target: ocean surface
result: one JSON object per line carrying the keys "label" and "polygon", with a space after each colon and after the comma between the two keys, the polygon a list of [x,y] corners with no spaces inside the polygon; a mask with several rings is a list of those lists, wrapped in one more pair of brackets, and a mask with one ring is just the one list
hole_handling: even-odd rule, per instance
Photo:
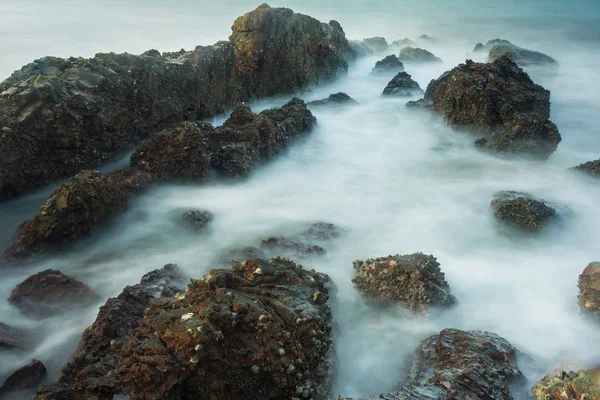
{"label": "ocean surface", "polygon": [[[498,334],[535,359],[535,366],[524,371],[532,382],[564,355],[591,364],[600,362],[600,330],[582,319],[577,308],[577,277],[589,262],[600,259],[600,182],[567,170],[578,163],[600,158],[600,1],[440,1],[306,0],[302,2],[281,1],[270,6],[286,6],[324,21],[338,19],[351,39],[384,35],[389,42],[406,37],[416,41],[422,33],[442,39],[439,44],[422,44],[445,62],[440,65],[407,67],[407,71],[425,89],[429,81],[469,58],[482,62],[485,55],[470,54],[475,44],[499,37],[548,54],[561,63],[557,75],[531,70],[532,79],[551,91],[552,117],[564,139],[547,162],[506,159],[475,150],[472,136],[448,128],[439,117],[406,110],[406,99],[383,99],[380,93],[391,77],[369,77],[369,71],[385,54],[364,58],[352,66],[347,76],[328,86],[314,88],[304,99],[314,100],[342,90],[357,100],[361,106],[332,110],[314,110],[319,127],[283,155],[254,172],[247,181],[199,186],[163,185],[138,197],[118,221],[59,255],[32,266],[1,270],[0,299],[6,299],[15,285],[39,270],[54,267],[86,283],[104,297],[117,296],[125,285],[136,283],[144,273],[173,262],[193,276],[201,277],[220,255],[233,248],[253,245],[272,235],[294,235],[317,221],[331,221],[348,231],[325,256],[303,264],[330,275],[339,289],[332,300],[340,331],[335,345],[341,362],[333,395],[373,395],[389,391],[400,374],[404,357],[415,349],[420,340],[445,328],[488,330]],[[91,57],[98,52],[141,52],[153,48],[164,52],[192,48],[227,38],[234,19],[259,5],[246,0],[232,1],[10,1],[0,0],[0,80],[30,61],[46,55]],[[395,310],[378,310],[364,303],[352,284],[354,259],[420,252],[436,255],[460,306],[432,320],[411,320],[400,317]],[[39,347],[26,354],[0,352],[0,379],[35,357],[43,361],[54,379],[75,347],[84,329],[93,322],[101,304],[64,316],[39,321],[27,319],[5,301],[0,301],[0,321],[34,330],[40,337]],[[568,216],[541,235],[524,235],[497,223],[488,207],[495,192],[503,190],[520,190],[570,209]],[[34,215],[54,186],[0,206],[0,247],[5,248],[18,225]],[[216,215],[209,234],[192,237],[177,226],[177,218],[188,209],[208,209]],[[254,111],[281,105],[288,99],[264,100],[251,104]],[[104,172],[127,164],[123,157],[102,168]]]}

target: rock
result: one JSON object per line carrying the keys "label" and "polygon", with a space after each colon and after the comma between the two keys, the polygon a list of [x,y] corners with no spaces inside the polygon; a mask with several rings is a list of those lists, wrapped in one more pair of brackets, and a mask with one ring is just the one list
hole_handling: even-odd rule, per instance
{"label": "rock", "polygon": [[404,66],[400,60],[394,55],[388,55],[383,60],[377,61],[375,65],[370,74],[372,75],[376,75],[393,73],[397,73],[404,70]]}
{"label": "rock", "polygon": [[600,400],[600,368],[595,368],[585,371],[586,370],[572,371],[568,372],[563,370],[557,375],[551,372],[535,384],[529,393],[538,400],[563,400],[567,399],[584,400]]}
{"label": "rock", "polygon": [[600,158],[599,160],[591,161],[583,163],[575,167],[573,167],[573,169],[586,173],[593,177],[598,178],[600,178]]}
{"label": "rock", "polygon": [[371,38],[367,38],[363,39],[363,42],[376,53],[388,51],[388,44],[385,38],[381,37],[373,37]]}
{"label": "rock", "polygon": [[387,303],[395,303],[415,313],[427,314],[435,308],[449,308],[457,303],[456,298],[450,293],[450,289],[435,257],[418,253],[408,255],[398,255],[365,260],[358,260],[354,262],[354,268],[357,272],[357,276],[352,280],[363,297]]}
{"label": "rock", "polygon": [[405,72],[400,72],[391,80],[383,91],[383,95],[389,96],[393,96],[404,97],[411,96],[415,94],[422,94],[423,92],[418,83],[412,79],[411,75]]}
{"label": "rock", "polygon": [[198,232],[203,231],[210,222],[214,219],[214,215],[208,211],[192,210],[184,214],[182,218],[185,224],[192,230]]}
{"label": "rock", "polygon": [[442,115],[448,124],[453,127],[462,128],[486,135],[475,142],[477,146],[494,152],[515,153],[546,160],[556,149],[561,138],[557,128],[549,119],[550,109],[550,92],[535,84],[526,73],[508,58],[503,57],[491,63],[476,63],[470,60],[445,73],[429,84],[424,97],[425,101],[432,102],[434,110]]}
{"label": "rock", "polygon": [[337,238],[341,236],[344,232],[344,230],[331,223],[323,222],[317,222],[310,227],[308,231],[308,237],[312,239],[321,241],[325,241]]}
{"label": "rock", "polygon": [[589,316],[598,321],[600,321],[600,262],[592,262],[587,266],[579,277],[578,284],[579,289],[578,302],[580,310],[585,315]]}
{"label": "rock", "polygon": [[263,249],[255,247],[247,247],[242,249],[237,249],[229,251],[226,256],[222,258],[220,264],[225,265],[238,264],[255,258],[260,259],[266,259],[268,258],[265,251]]}
{"label": "rock", "polygon": [[15,197],[60,178],[103,163],[110,157],[130,149],[152,134],[182,121],[193,121],[208,118],[223,112],[241,101],[284,93],[290,93],[331,80],[344,73],[356,55],[348,42],[340,25],[334,21],[326,24],[284,8],[260,7],[235,21],[229,41],[196,49],[160,55],[155,50],[139,56],[127,54],[98,54],[92,59],[45,57],[25,66],[0,84],[0,153],[11,155],[0,159],[0,201]]}
{"label": "rock", "polygon": [[273,157],[298,138],[312,129],[316,121],[302,100],[295,98],[281,108],[268,110],[255,115],[245,103],[238,106],[227,121],[220,127],[214,128],[206,124],[185,122],[155,136],[134,152],[131,158],[132,167],[118,170],[104,176],[94,171],[84,171],[69,180],[50,195],[34,219],[26,222],[21,226],[18,238],[4,253],[4,259],[9,262],[22,262],[31,260],[37,254],[56,249],[87,235],[110,217],[124,210],[133,196],[150,184],[158,181],[179,180],[201,182],[210,179],[209,167],[228,177],[243,177],[263,162]]}
{"label": "rock", "polygon": [[349,42],[350,46],[352,49],[357,55],[357,57],[364,57],[373,54],[373,50],[365,43],[363,41],[353,40]]}
{"label": "rock", "polygon": [[395,41],[390,44],[390,48],[391,47],[397,50],[400,50],[406,47],[416,47],[419,45],[418,44],[407,38],[403,38],[405,39],[397,40]]}
{"label": "rock", "polygon": [[25,389],[38,386],[46,376],[47,372],[46,368],[42,362],[34,359],[27,365],[19,369],[8,377],[0,388],[0,396],[5,395],[8,393]]}
{"label": "rock", "polygon": [[472,52],[476,53],[477,52],[481,52],[485,50],[485,46],[481,43],[477,43],[474,48]]}
{"label": "rock", "polygon": [[261,242],[260,247],[263,251],[269,257],[277,256],[294,259],[300,259],[323,254],[326,252],[322,247],[314,245],[309,245],[293,240],[282,237],[271,237]]}
{"label": "rock", "polygon": [[337,400],[378,400],[382,399],[387,400],[454,400],[454,397],[449,397],[449,393],[447,389],[431,385],[425,385],[412,388],[400,388],[395,392],[369,397],[363,397],[359,399],[355,399],[340,395]]}
{"label": "rock", "polygon": [[[544,386],[545,387],[556,378],[559,378],[570,371],[578,371],[584,369],[582,364],[573,360],[567,358],[563,358],[553,367],[551,371],[547,373],[544,377],[534,384],[530,389],[528,394],[530,398],[536,398],[535,392],[540,390],[544,390]],[[540,398],[544,399],[544,395]]]}
{"label": "rock", "polygon": [[423,49],[410,47],[404,47],[400,52],[399,56],[399,60],[409,63],[442,63],[443,61],[428,51]]}
{"label": "rock", "polygon": [[424,34],[419,37],[419,39],[420,41],[433,44],[439,44],[443,43],[443,40],[438,38],[427,36],[429,35]]}
{"label": "rock", "polygon": [[0,350],[9,349],[32,349],[35,347],[28,338],[27,334],[18,329],[3,323],[0,323]]}
{"label": "rock", "polygon": [[328,106],[351,105],[358,105],[359,103],[351,97],[345,93],[339,92],[340,93],[331,94],[328,98],[309,102],[307,104],[308,107]]}
{"label": "rock", "polygon": [[87,307],[99,301],[101,297],[86,285],[75,279],[65,275],[60,271],[48,269],[31,276],[18,285],[13,290],[8,300],[11,304],[15,306],[24,314],[31,317],[40,319],[67,312],[72,309],[83,308]]}
{"label": "rock", "polygon": [[406,107],[408,108],[424,110],[431,111],[429,110],[434,110],[433,102],[430,100],[422,99],[418,99],[420,100],[416,100],[407,102]]}
{"label": "rock", "polygon": [[332,328],[331,311],[327,303],[331,282],[326,275],[304,270],[289,261],[280,259],[262,260],[253,259],[228,270],[210,270],[203,280],[192,280],[184,295],[150,301],[144,316],[139,318],[134,329],[121,332],[110,347],[115,360],[101,365],[89,378],[80,375],[69,381],[61,377],[62,392],[39,393],[39,399],[50,399],[52,394],[68,394],[74,398],[109,398],[116,394],[127,394],[135,398],[210,398],[215,400],[236,398],[253,399],[285,399],[306,391],[311,399],[328,399],[335,360],[332,343]]}
{"label": "rock", "polygon": [[502,43],[500,44],[495,44],[491,49],[488,55],[488,62],[492,62],[504,56],[510,59],[521,67],[542,66],[558,67],[558,62],[551,57],[539,52],[522,48],[516,45],[509,43]]}
{"label": "rock", "polygon": [[550,223],[555,220],[558,216],[556,209],[539,200],[534,199],[529,195],[525,193],[509,191],[497,193],[497,198],[491,202],[491,207],[495,217],[499,220],[519,227],[525,230],[535,232],[541,231]]}
{"label": "rock", "polygon": [[151,299],[174,296],[185,287],[185,277],[176,265],[169,264],[160,269],[151,272],[143,276],[139,284],[128,286],[115,298],[111,298],[102,306],[94,323],[84,332],[73,357],[63,369],[57,383],[40,389],[38,393],[38,399],[47,399],[112,398],[113,394],[118,393],[116,378],[114,373],[122,356],[120,350],[126,345],[130,335],[144,318],[145,310],[149,305]]}
{"label": "rock", "polygon": [[481,43],[477,43],[473,50],[474,54],[476,52],[489,52],[490,49],[494,46],[498,44],[503,44],[512,45],[511,41],[500,39],[492,39],[494,40],[489,40],[485,45]]}

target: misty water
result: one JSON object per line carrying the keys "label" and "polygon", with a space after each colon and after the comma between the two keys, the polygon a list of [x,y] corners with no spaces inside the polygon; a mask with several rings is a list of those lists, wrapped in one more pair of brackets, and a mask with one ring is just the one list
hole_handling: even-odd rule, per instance
{"label": "misty water", "polygon": [[[84,282],[105,297],[117,296],[125,285],[137,283],[143,274],[170,262],[180,265],[190,276],[201,277],[227,250],[256,244],[268,236],[298,234],[315,221],[330,221],[348,232],[323,257],[304,262],[304,266],[330,275],[338,287],[331,304],[340,330],[335,343],[340,362],[333,395],[372,395],[389,391],[400,374],[404,357],[415,349],[420,340],[445,328],[475,329],[495,332],[535,359],[535,367],[524,370],[532,381],[559,358],[566,356],[592,364],[600,361],[600,329],[583,320],[577,308],[577,279],[586,264],[600,258],[600,183],[567,168],[600,157],[600,5],[595,1],[500,1],[494,2],[464,1],[441,4],[436,1],[314,1],[269,3],[273,6],[287,6],[324,21],[338,19],[351,39],[382,35],[390,41],[407,37],[416,40],[423,33],[444,39],[438,44],[421,43],[445,62],[435,66],[407,65],[406,71],[425,89],[429,81],[468,58],[483,62],[485,55],[470,54],[475,44],[499,37],[555,57],[561,65],[556,75],[542,70],[530,71],[533,80],[551,91],[552,117],[564,139],[547,162],[507,159],[480,152],[473,147],[474,136],[449,129],[439,117],[405,109],[406,99],[383,99],[380,93],[392,76],[370,78],[369,71],[382,54],[359,60],[344,78],[302,96],[311,101],[342,90],[361,103],[358,107],[313,110],[319,127],[277,159],[258,169],[246,181],[199,186],[163,185],[136,198],[125,213],[101,231],[64,252],[31,266],[3,269],[0,282],[0,299],[6,299],[16,284],[37,271],[53,267]],[[247,0],[217,2],[99,1],[12,2],[0,1],[0,37],[0,80],[29,61],[45,55],[68,56],[110,51],[139,53],[151,48],[167,51],[192,48],[228,37],[232,20],[259,5]],[[394,309],[377,309],[364,303],[352,284],[354,260],[419,251],[436,256],[460,306],[436,318],[422,321],[401,318]],[[5,301],[0,301],[0,321],[35,331],[39,336],[39,347],[27,353],[0,353],[0,379],[35,357],[43,361],[54,379],[76,346],[84,329],[92,323],[101,304],[74,314],[37,321],[26,318]],[[521,190],[569,209],[562,221],[539,235],[524,235],[497,223],[488,207],[495,192],[503,190]],[[0,245],[5,248],[19,223],[34,216],[53,186],[16,201],[0,204]],[[182,213],[190,209],[207,209],[216,215],[209,232],[201,236],[191,235],[177,224]],[[252,102],[253,111],[282,105],[288,98]],[[122,157],[103,170],[124,165]]]}

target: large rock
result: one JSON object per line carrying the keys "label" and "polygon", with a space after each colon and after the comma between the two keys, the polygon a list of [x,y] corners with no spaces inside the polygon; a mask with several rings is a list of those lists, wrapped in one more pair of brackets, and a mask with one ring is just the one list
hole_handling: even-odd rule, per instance
{"label": "large rock", "polygon": [[377,61],[375,65],[370,74],[373,75],[389,74],[393,73],[397,73],[404,70],[404,65],[400,61],[397,56],[393,55],[387,55],[383,60]]}
{"label": "large rock", "polygon": [[215,128],[207,124],[185,122],[171,129],[153,136],[148,142],[136,150],[131,158],[132,167],[118,170],[104,176],[94,171],[85,171],[72,178],[50,195],[34,219],[23,224],[15,241],[4,253],[5,260],[12,262],[21,262],[29,260],[37,254],[57,248],[89,234],[110,217],[124,210],[133,196],[153,182],[175,180],[202,182],[210,179],[210,168],[215,169],[218,173],[231,177],[243,177],[263,162],[275,156],[300,136],[310,131],[316,121],[302,100],[295,98],[281,108],[268,110],[255,115],[245,103],[238,106],[227,121],[221,127]]}
{"label": "large rock", "polygon": [[537,232],[542,230],[558,217],[557,210],[544,202],[533,198],[529,194],[518,192],[507,191],[498,193],[496,199],[492,200],[491,206],[494,216],[499,220],[509,224],[517,226],[525,230],[530,231]]}
{"label": "large rock", "polygon": [[600,158],[599,160],[591,161],[580,164],[575,167],[572,168],[576,170],[583,172],[591,176],[596,178],[600,178]]}
{"label": "large rock", "polygon": [[544,66],[557,67],[558,63],[555,59],[539,52],[522,48],[509,42],[507,43],[499,43],[494,45],[490,50],[488,56],[488,62],[492,62],[504,56],[510,59],[521,67]]}
{"label": "large rock", "polygon": [[25,66],[0,84],[0,153],[5,155],[0,161],[0,201],[14,197],[65,176],[104,162],[109,157],[131,148],[153,133],[185,120],[200,120],[223,112],[239,102],[259,97],[292,92],[330,80],[347,70],[349,61],[355,57],[340,25],[334,21],[326,24],[284,8],[273,8],[264,5],[234,21],[230,40],[205,47],[200,46],[192,51],[161,54],[152,50],[139,56],[127,54],[99,54],[90,59],[45,57]]}
{"label": "large rock", "polygon": [[312,101],[307,103],[307,106],[311,107],[330,106],[355,105],[360,104],[346,93],[341,92],[332,94],[327,98],[319,100]]}
{"label": "large rock", "polygon": [[388,96],[406,97],[415,95],[416,94],[422,94],[423,92],[418,83],[412,79],[411,75],[405,72],[400,72],[391,80],[383,91],[383,95]]}
{"label": "large rock", "polygon": [[46,376],[47,372],[46,368],[42,362],[34,359],[27,365],[19,369],[8,377],[0,388],[0,398],[8,393],[17,391],[38,386]]}
{"label": "large rock", "polygon": [[28,335],[19,329],[6,324],[0,322],[0,350],[9,349],[32,349],[35,347],[32,342]]}
{"label": "large rock", "polygon": [[[134,330],[122,331],[109,347],[115,358],[100,365],[94,375],[87,378],[80,374],[70,381],[60,380],[66,386],[60,394],[68,394],[76,398],[108,398],[116,394],[128,394],[131,398],[158,399],[177,399],[208,398],[217,400],[234,398],[255,399],[288,399],[295,396],[316,399],[328,399],[335,360],[333,353],[331,312],[327,303],[331,282],[326,275],[304,270],[289,261],[274,258],[268,261],[253,259],[230,270],[210,270],[203,280],[192,280],[184,294],[174,297],[152,300]],[[40,398],[52,399],[50,393],[41,391]]]}
{"label": "large rock", "polygon": [[367,38],[363,39],[363,43],[365,43],[374,53],[384,52],[388,50],[388,44],[385,38],[381,37],[370,37],[372,38]]}
{"label": "large rock", "polygon": [[537,400],[600,400],[600,368],[593,368],[595,369],[585,370],[581,369],[576,371],[570,370],[552,371],[535,384],[529,394]]}
{"label": "large rock", "polygon": [[396,303],[412,312],[426,314],[436,308],[449,308],[457,303],[455,297],[450,293],[450,289],[435,257],[418,253],[408,255],[398,255],[365,260],[358,260],[354,262],[354,268],[357,272],[357,276],[352,281],[364,297],[387,303]]}
{"label": "large rock", "polygon": [[424,49],[411,47],[402,48],[398,57],[401,61],[409,63],[442,63],[443,61],[430,52]]}
{"label": "large rock", "polygon": [[24,314],[36,318],[44,318],[69,311],[70,310],[89,306],[99,301],[101,297],[85,284],[56,270],[48,269],[31,276],[15,287],[9,296],[8,301],[19,309]]}
{"label": "large rock", "polygon": [[454,127],[466,129],[486,135],[476,141],[476,146],[497,152],[524,154],[543,159],[548,158],[556,149],[561,138],[557,128],[549,119],[550,113],[550,92],[535,84],[526,73],[508,58],[502,57],[492,63],[476,63],[470,60],[445,73],[436,80],[431,81],[425,93],[425,102],[431,102],[433,109],[444,117],[448,124]]}
{"label": "large rock", "polygon": [[139,284],[127,287],[115,298],[111,298],[102,306],[94,323],[85,331],[73,357],[63,369],[57,383],[41,389],[38,393],[39,399],[101,399],[112,398],[113,394],[118,393],[116,378],[114,374],[122,355],[120,351],[127,343],[128,337],[143,320],[145,311],[151,299],[174,296],[185,287],[185,279],[181,271],[174,265],[169,264],[160,269],[151,272],[143,276]]}
{"label": "large rock", "polygon": [[579,289],[578,302],[581,312],[585,315],[589,316],[598,321],[600,321],[600,262],[592,262],[587,266],[579,277],[578,284]]}

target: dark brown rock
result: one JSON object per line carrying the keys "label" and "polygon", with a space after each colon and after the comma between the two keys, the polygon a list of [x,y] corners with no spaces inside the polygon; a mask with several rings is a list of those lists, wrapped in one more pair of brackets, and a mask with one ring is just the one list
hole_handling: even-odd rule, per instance
{"label": "dark brown rock", "polygon": [[7,349],[32,349],[35,347],[29,338],[27,334],[16,328],[6,324],[0,322],[0,350]]}
{"label": "dark brown rock", "polygon": [[496,194],[497,198],[491,202],[491,207],[495,217],[499,220],[519,227],[525,230],[536,232],[544,229],[548,224],[557,219],[558,215],[556,210],[542,201],[534,199],[529,195],[525,193],[507,191]]}
{"label": "dark brown rock", "polygon": [[47,372],[46,368],[42,362],[38,360],[32,360],[29,364],[19,369],[8,377],[0,388],[0,397],[11,392],[17,391],[38,386],[46,376]]}
{"label": "dark brown rock", "polygon": [[553,153],[561,140],[557,127],[549,120],[550,110],[550,92],[535,84],[526,73],[508,58],[502,57],[492,63],[478,63],[468,60],[430,83],[425,94],[425,101],[432,103],[435,111],[441,114],[450,126],[469,130],[486,135],[476,142],[477,146],[496,152],[523,154],[537,158],[546,159]]}
{"label": "dark brown rock", "polygon": [[351,97],[345,93],[339,92],[340,93],[331,94],[328,98],[309,102],[308,101],[307,106],[311,107],[322,106],[327,106],[358,105],[359,103]]}
{"label": "dark brown rock", "polygon": [[583,172],[591,176],[596,178],[600,178],[600,158],[599,160],[591,161],[583,163],[573,168],[575,170]]}
{"label": "dark brown rock", "polygon": [[205,230],[207,225],[214,219],[214,215],[208,211],[192,210],[184,214],[182,218],[187,227],[196,232],[199,232]]}
{"label": "dark brown rock", "polygon": [[411,47],[405,47],[401,49],[398,59],[403,62],[412,63],[442,63],[443,61],[430,52],[424,49]]}
{"label": "dark brown rock", "polygon": [[427,314],[434,308],[449,308],[457,303],[455,297],[451,295],[449,287],[435,257],[418,253],[400,256],[400,255],[364,260],[358,260],[354,262],[354,268],[357,272],[357,276],[352,281],[364,297],[387,303],[395,303],[413,312]]}
{"label": "dark brown rock", "polygon": [[100,296],[83,283],[71,277],[65,275],[60,271],[48,269],[31,276],[21,283],[12,291],[8,301],[15,306],[24,314],[36,318],[44,318],[66,312],[72,309],[83,308],[93,304],[100,300]]}
{"label": "dark brown rock", "polygon": [[579,277],[578,284],[579,289],[578,302],[580,310],[585,315],[589,316],[598,321],[600,321],[600,262],[592,262],[587,266]]}
{"label": "dark brown rock", "polygon": [[405,72],[400,72],[391,80],[383,91],[383,95],[388,96],[393,96],[404,97],[411,96],[417,94],[422,94],[423,92],[418,83],[412,79],[411,75]]}
{"label": "dark brown rock", "polygon": [[393,55],[389,55],[384,58],[376,63],[370,74],[370,75],[393,74],[404,71],[404,66],[397,56]]}

